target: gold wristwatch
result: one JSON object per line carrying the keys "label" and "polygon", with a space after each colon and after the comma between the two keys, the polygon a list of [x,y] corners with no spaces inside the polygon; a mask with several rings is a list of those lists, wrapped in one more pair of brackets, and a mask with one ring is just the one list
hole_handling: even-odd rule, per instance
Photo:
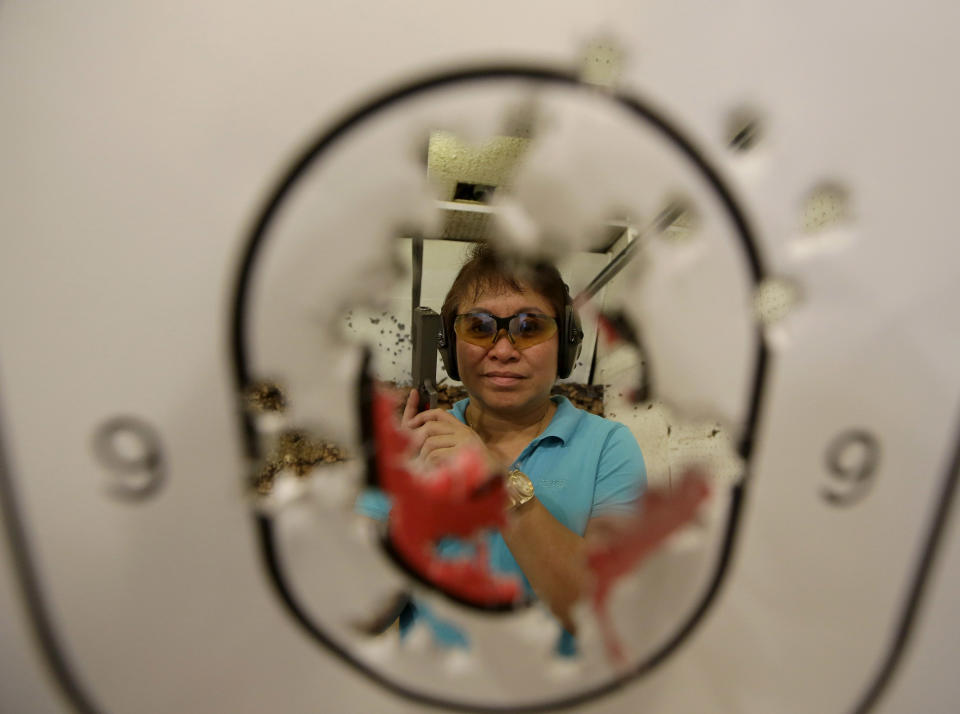
{"label": "gold wristwatch", "polygon": [[513,469],[507,475],[506,486],[506,490],[510,500],[509,509],[512,510],[530,501],[534,496],[534,485],[528,476],[518,469]]}

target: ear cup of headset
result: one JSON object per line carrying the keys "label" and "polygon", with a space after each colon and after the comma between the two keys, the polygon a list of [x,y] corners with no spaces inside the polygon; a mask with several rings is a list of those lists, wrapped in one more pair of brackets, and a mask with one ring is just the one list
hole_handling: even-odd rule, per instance
{"label": "ear cup of headset", "polygon": [[569,377],[580,353],[584,335],[579,318],[571,303],[568,295],[560,330],[558,349],[558,366],[557,375],[559,379]]}
{"label": "ear cup of headset", "polygon": [[456,355],[456,334],[453,328],[452,324],[448,325],[442,320],[440,338],[438,342],[438,351],[441,357],[444,368],[448,376],[452,379],[459,381],[460,378]]}

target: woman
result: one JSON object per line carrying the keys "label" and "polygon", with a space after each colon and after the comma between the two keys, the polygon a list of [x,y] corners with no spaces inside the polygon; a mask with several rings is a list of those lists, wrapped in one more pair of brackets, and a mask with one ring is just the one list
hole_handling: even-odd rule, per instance
{"label": "woman", "polygon": [[[535,594],[546,602],[568,632],[574,632],[570,609],[584,591],[586,541],[611,535],[622,515],[631,511],[646,482],[642,454],[631,432],[625,426],[575,408],[565,397],[550,394],[559,373],[567,377],[578,352],[579,338],[567,288],[556,268],[542,263],[525,270],[508,267],[486,245],[480,245],[462,267],[447,296],[441,312],[447,344],[445,359],[448,373],[461,379],[470,397],[455,404],[452,410],[432,409],[417,414],[417,391],[409,393],[402,424],[411,430],[421,458],[431,465],[448,458],[468,444],[482,449],[494,466],[511,473],[513,503],[507,524],[490,543],[491,568],[501,572],[522,574]],[[530,484],[534,494],[524,494]],[[576,344],[559,342],[573,338]]]}

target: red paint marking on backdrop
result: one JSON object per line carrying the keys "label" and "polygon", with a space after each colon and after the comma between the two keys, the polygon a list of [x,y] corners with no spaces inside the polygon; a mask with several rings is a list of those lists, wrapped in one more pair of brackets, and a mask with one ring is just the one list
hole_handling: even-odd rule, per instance
{"label": "red paint marking on backdrop", "polygon": [[648,489],[640,502],[637,515],[616,541],[592,547],[587,555],[588,567],[595,577],[592,604],[599,621],[608,656],[621,665],[625,660],[623,649],[611,622],[607,605],[612,588],[619,579],[635,569],[671,535],[692,520],[709,495],[710,489],[704,473],[696,468],[686,472],[675,489]]}
{"label": "red paint marking on backdrop", "polygon": [[[642,357],[643,349],[637,333],[625,313],[621,311],[600,312],[598,316],[598,328],[606,344],[610,346],[617,346],[622,343],[626,343],[636,350]],[[647,399],[647,390],[643,387],[644,379],[641,358],[640,363],[641,367],[638,382],[638,386],[630,389],[627,394],[627,399],[635,405]]]}
{"label": "red paint marking on backdrop", "polygon": [[621,340],[619,331],[613,321],[603,313],[602,313],[597,316],[598,326],[605,341],[609,344],[614,344]]}
{"label": "red paint marking on backdrop", "polygon": [[378,389],[373,398],[373,421],[377,452],[376,459],[380,487],[393,496],[389,522],[389,537],[396,552],[409,567],[428,581],[455,596],[480,605],[508,604],[519,599],[522,593],[517,578],[490,573],[485,543],[478,543],[473,558],[438,557],[435,550],[436,542],[446,536],[465,538],[505,525],[507,496],[502,476],[488,472],[485,460],[477,451],[464,449],[454,459],[426,474],[415,474],[407,468],[411,456],[409,436],[396,425],[396,400]]}
{"label": "red paint marking on backdrop", "polygon": [[602,312],[598,315],[598,324],[606,340],[612,344],[619,342],[625,342],[638,349],[642,346],[637,332],[628,316],[621,310]]}

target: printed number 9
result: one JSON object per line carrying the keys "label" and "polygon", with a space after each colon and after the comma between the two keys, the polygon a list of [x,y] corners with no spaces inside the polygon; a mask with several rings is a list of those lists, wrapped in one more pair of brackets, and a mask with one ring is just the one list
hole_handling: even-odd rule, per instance
{"label": "printed number 9", "polygon": [[94,454],[111,475],[109,486],[111,494],[124,500],[143,500],[157,492],[165,478],[165,466],[159,437],[150,425],[144,421],[132,416],[121,416],[110,419],[99,427],[95,433],[93,443]]}
{"label": "printed number 9", "polygon": [[829,503],[839,506],[853,505],[864,497],[872,484],[873,478],[879,462],[880,448],[878,440],[871,434],[863,430],[851,430],[841,434],[833,440],[827,450],[825,458],[831,481],[821,489],[821,494]]}

